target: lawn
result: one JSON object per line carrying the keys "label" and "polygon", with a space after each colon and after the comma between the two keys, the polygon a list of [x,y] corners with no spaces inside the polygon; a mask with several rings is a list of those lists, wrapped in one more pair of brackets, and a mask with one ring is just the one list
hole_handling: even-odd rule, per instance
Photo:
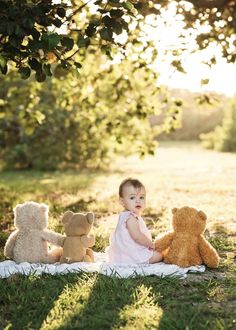
{"label": "lawn", "polygon": [[187,279],[150,277],[139,277],[131,279],[119,279],[96,274],[74,274],[59,276],[44,275],[40,277],[33,275],[27,277],[15,275],[7,279],[0,280],[0,329],[161,329],[172,330],[181,329],[236,329],[236,264],[232,256],[236,246],[236,217],[235,213],[236,197],[236,154],[203,150],[198,143],[162,143],[159,148],[155,157],[148,157],[142,160],[136,157],[120,158],[113,162],[109,171],[86,171],[40,172],[34,171],[0,172],[0,260],[3,260],[3,247],[7,237],[13,228],[13,218],[12,209],[17,203],[29,200],[48,203],[50,210],[49,228],[63,232],[60,222],[61,215],[67,210],[80,211],[92,210],[96,216],[94,231],[96,238],[95,251],[103,251],[108,242],[108,237],[116,222],[116,214],[120,209],[117,199],[117,191],[120,181],[127,176],[138,177],[147,187],[147,207],[144,217],[154,237],[160,232],[170,228],[171,208],[187,205],[203,210],[208,215],[208,224],[206,236],[217,249],[221,257],[220,267],[216,270],[208,269],[205,273],[188,275]]}

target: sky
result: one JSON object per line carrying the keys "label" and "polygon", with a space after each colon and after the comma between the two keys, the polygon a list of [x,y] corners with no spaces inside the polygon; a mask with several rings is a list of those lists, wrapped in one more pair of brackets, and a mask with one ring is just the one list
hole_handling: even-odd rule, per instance
{"label": "sky", "polygon": [[[233,96],[236,92],[236,65],[232,64],[228,64],[222,58],[217,65],[210,69],[205,65],[201,63],[201,54],[196,54],[188,57],[187,63],[185,63],[186,74],[180,73],[173,69],[170,69],[170,65],[164,58],[159,60],[156,64],[157,71],[161,74],[158,81],[161,84],[166,85],[170,87],[188,89],[195,92],[212,92],[222,93],[228,96]],[[201,79],[209,79],[209,84],[201,86]]]}
{"label": "sky", "polygon": [[[153,67],[160,73],[159,84],[163,84],[171,87],[184,88],[199,92],[212,91],[225,94],[228,96],[233,96],[236,92],[236,64],[229,64],[222,57],[218,46],[214,45],[208,50],[200,51],[193,53],[190,52],[197,47],[193,37],[189,37],[188,34],[197,35],[194,30],[187,32],[183,29],[184,24],[181,15],[175,15],[175,5],[173,4],[165,14],[162,21],[159,16],[157,23],[150,15],[146,20],[147,24],[144,29],[151,39],[155,42],[158,52],[158,59]],[[172,68],[170,64],[173,59],[170,55],[166,54],[166,50],[176,49],[181,48],[181,40],[178,35],[182,33],[186,35],[186,39],[188,43],[189,51],[183,58],[183,66],[186,72],[186,74],[178,72]],[[216,56],[217,64],[211,68],[207,65],[200,62],[211,58],[213,54]],[[199,31],[206,32],[210,28],[206,26],[204,27],[199,26]],[[201,85],[201,79],[209,79],[209,83],[206,85]]]}

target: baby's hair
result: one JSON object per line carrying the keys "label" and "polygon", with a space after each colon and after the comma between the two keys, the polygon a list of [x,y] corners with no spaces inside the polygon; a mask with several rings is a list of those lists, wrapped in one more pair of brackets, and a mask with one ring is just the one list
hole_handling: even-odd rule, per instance
{"label": "baby's hair", "polygon": [[123,196],[123,191],[126,185],[127,186],[132,186],[136,189],[141,189],[141,188],[145,189],[144,185],[138,180],[134,178],[128,178],[124,179],[121,183],[119,187],[119,197],[122,198]]}

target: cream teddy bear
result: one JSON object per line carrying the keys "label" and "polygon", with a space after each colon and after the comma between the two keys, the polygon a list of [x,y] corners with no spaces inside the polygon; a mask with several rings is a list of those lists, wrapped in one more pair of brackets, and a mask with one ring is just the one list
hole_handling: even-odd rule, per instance
{"label": "cream teddy bear", "polygon": [[16,229],[8,238],[4,248],[4,255],[8,258],[12,259],[18,263],[24,262],[39,263],[53,263],[58,262],[62,254],[62,248],[55,248],[50,251],[48,247],[48,242],[54,245],[62,246],[65,238],[63,235],[47,230],[48,220],[48,206],[45,204],[40,204],[32,201],[28,201],[23,204],[18,204],[13,211],[14,211],[14,224]]}

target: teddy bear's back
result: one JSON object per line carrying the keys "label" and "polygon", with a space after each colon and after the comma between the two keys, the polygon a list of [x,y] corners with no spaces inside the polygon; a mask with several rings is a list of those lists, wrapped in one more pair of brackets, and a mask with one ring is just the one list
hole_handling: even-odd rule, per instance
{"label": "teddy bear's back", "polygon": [[32,262],[40,262],[42,257],[42,256],[46,256],[48,251],[48,245],[46,241],[42,239],[40,234],[42,230],[22,229],[18,231],[16,240],[13,252],[14,256],[14,260],[17,262],[25,262],[23,261]]}
{"label": "teddy bear's back", "polygon": [[68,256],[75,261],[81,261],[82,257],[83,258],[86,253],[86,249],[83,244],[80,236],[74,236],[72,237],[66,237],[64,242],[63,249],[63,257],[66,259]]}
{"label": "teddy bear's back", "polygon": [[164,257],[164,261],[167,263],[172,264],[177,264],[182,267],[188,267],[191,265],[198,265],[202,264],[202,259],[199,250],[199,236],[193,237],[194,236],[175,235],[175,236],[170,246],[166,252],[165,250]]}

